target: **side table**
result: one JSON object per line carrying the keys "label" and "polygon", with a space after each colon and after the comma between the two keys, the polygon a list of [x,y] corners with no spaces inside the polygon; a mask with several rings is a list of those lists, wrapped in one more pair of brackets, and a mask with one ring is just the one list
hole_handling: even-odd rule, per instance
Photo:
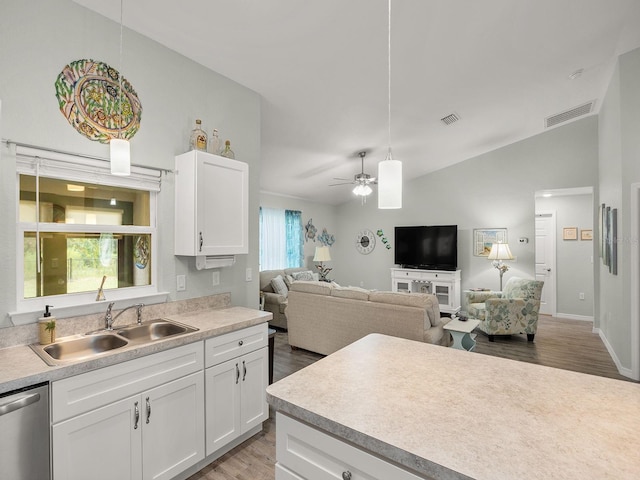
{"label": "side table", "polygon": [[442,327],[451,333],[453,339],[453,343],[452,347],[457,349],[471,351],[475,350],[476,343],[475,339],[477,335],[471,333],[480,323],[480,321],[475,319],[469,319],[463,322],[456,318],[455,318]]}

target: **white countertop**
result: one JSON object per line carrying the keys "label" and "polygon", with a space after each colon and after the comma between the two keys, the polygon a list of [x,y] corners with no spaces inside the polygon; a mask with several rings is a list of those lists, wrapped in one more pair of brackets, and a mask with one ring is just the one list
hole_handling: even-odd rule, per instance
{"label": "white countertop", "polygon": [[144,345],[125,347],[99,355],[87,361],[80,361],[53,367],[48,365],[28,346],[24,345],[0,349],[0,394],[39,383],[57,380],[157,352],[266,322],[272,318],[272,313],[241,307],[231,307],[229,308],[201,310],[189,313],[166,315],[162,317],[197,328],[198,331],[180,336],[172,337]]}
{"label": "white countertop", "polygon": [[368,336],[268,387],[267,400],[277,409],[430,478],[441,479],[514,480],[543,479],[637,479],[640,475],[640,385],[636,384],[478,354],[376,334]]}

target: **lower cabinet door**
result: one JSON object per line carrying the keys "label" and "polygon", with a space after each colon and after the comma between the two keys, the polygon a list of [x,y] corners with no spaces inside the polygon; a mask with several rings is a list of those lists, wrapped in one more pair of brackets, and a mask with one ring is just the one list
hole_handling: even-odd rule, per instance
{"label": "lower cabinet door", "polygon": [[141,421],[143,428],[143,479],[148,480],[171,479],[204,458],[205,444],[204,417],[204,373],[200,371],[143,393],[141,399]]}
{"label": "lower cabinet door", "polygon": [[265,347],[240,357],[242,377],[240,383],[241,389],[240,399],[241,403],[240,413],[241,421],[241,432],[244,433],[268,419],[269,413],[268,404],[266,400],[266,388],[268,384],[268,348]]}
{"label": "lower cabinet door", "polygon": [[142,446],[141,397],[135,396],[106,406],[54,425],[52,429],[53,463],[53,480],[59,480],[135,480],[142,478]]}
{"label": "lower cabinet door", "polygon": [[240,390],[239,386],[241,377],[241,361],[237,358],[205,369],[206,427],[206,456],[211,454],[236,438],[241,434],[240,415]]}

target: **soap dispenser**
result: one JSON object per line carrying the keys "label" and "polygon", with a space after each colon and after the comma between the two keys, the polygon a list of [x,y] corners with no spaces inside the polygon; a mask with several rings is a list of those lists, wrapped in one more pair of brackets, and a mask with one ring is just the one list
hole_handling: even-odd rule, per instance
{"label": "soap dispenser", "polygon": [[49,309],[54,306],[49,305],[45,305],[45,311],[42,317],[39,318],[38,323],[39,343],[42,345],[47,345],[55,342],[56,336],[56,321],[55,317],[51,315]]}

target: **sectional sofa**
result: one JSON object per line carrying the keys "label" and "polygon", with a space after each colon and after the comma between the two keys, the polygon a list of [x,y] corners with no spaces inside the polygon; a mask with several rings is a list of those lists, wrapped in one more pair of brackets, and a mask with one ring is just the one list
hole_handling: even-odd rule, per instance
{"label": "sectional sofa", "polygon": [[371,333],[380,333],[435,344],[448,346],[451,342],[449,333],[444,331],[443,327],[451,318],[441,317],[437,298],[432,294],[386,292],[370,291],[355,287],[339,287],[326,282],[296,281],[291,284],[288,294],[287,318],[289,345],[327,355]]}

